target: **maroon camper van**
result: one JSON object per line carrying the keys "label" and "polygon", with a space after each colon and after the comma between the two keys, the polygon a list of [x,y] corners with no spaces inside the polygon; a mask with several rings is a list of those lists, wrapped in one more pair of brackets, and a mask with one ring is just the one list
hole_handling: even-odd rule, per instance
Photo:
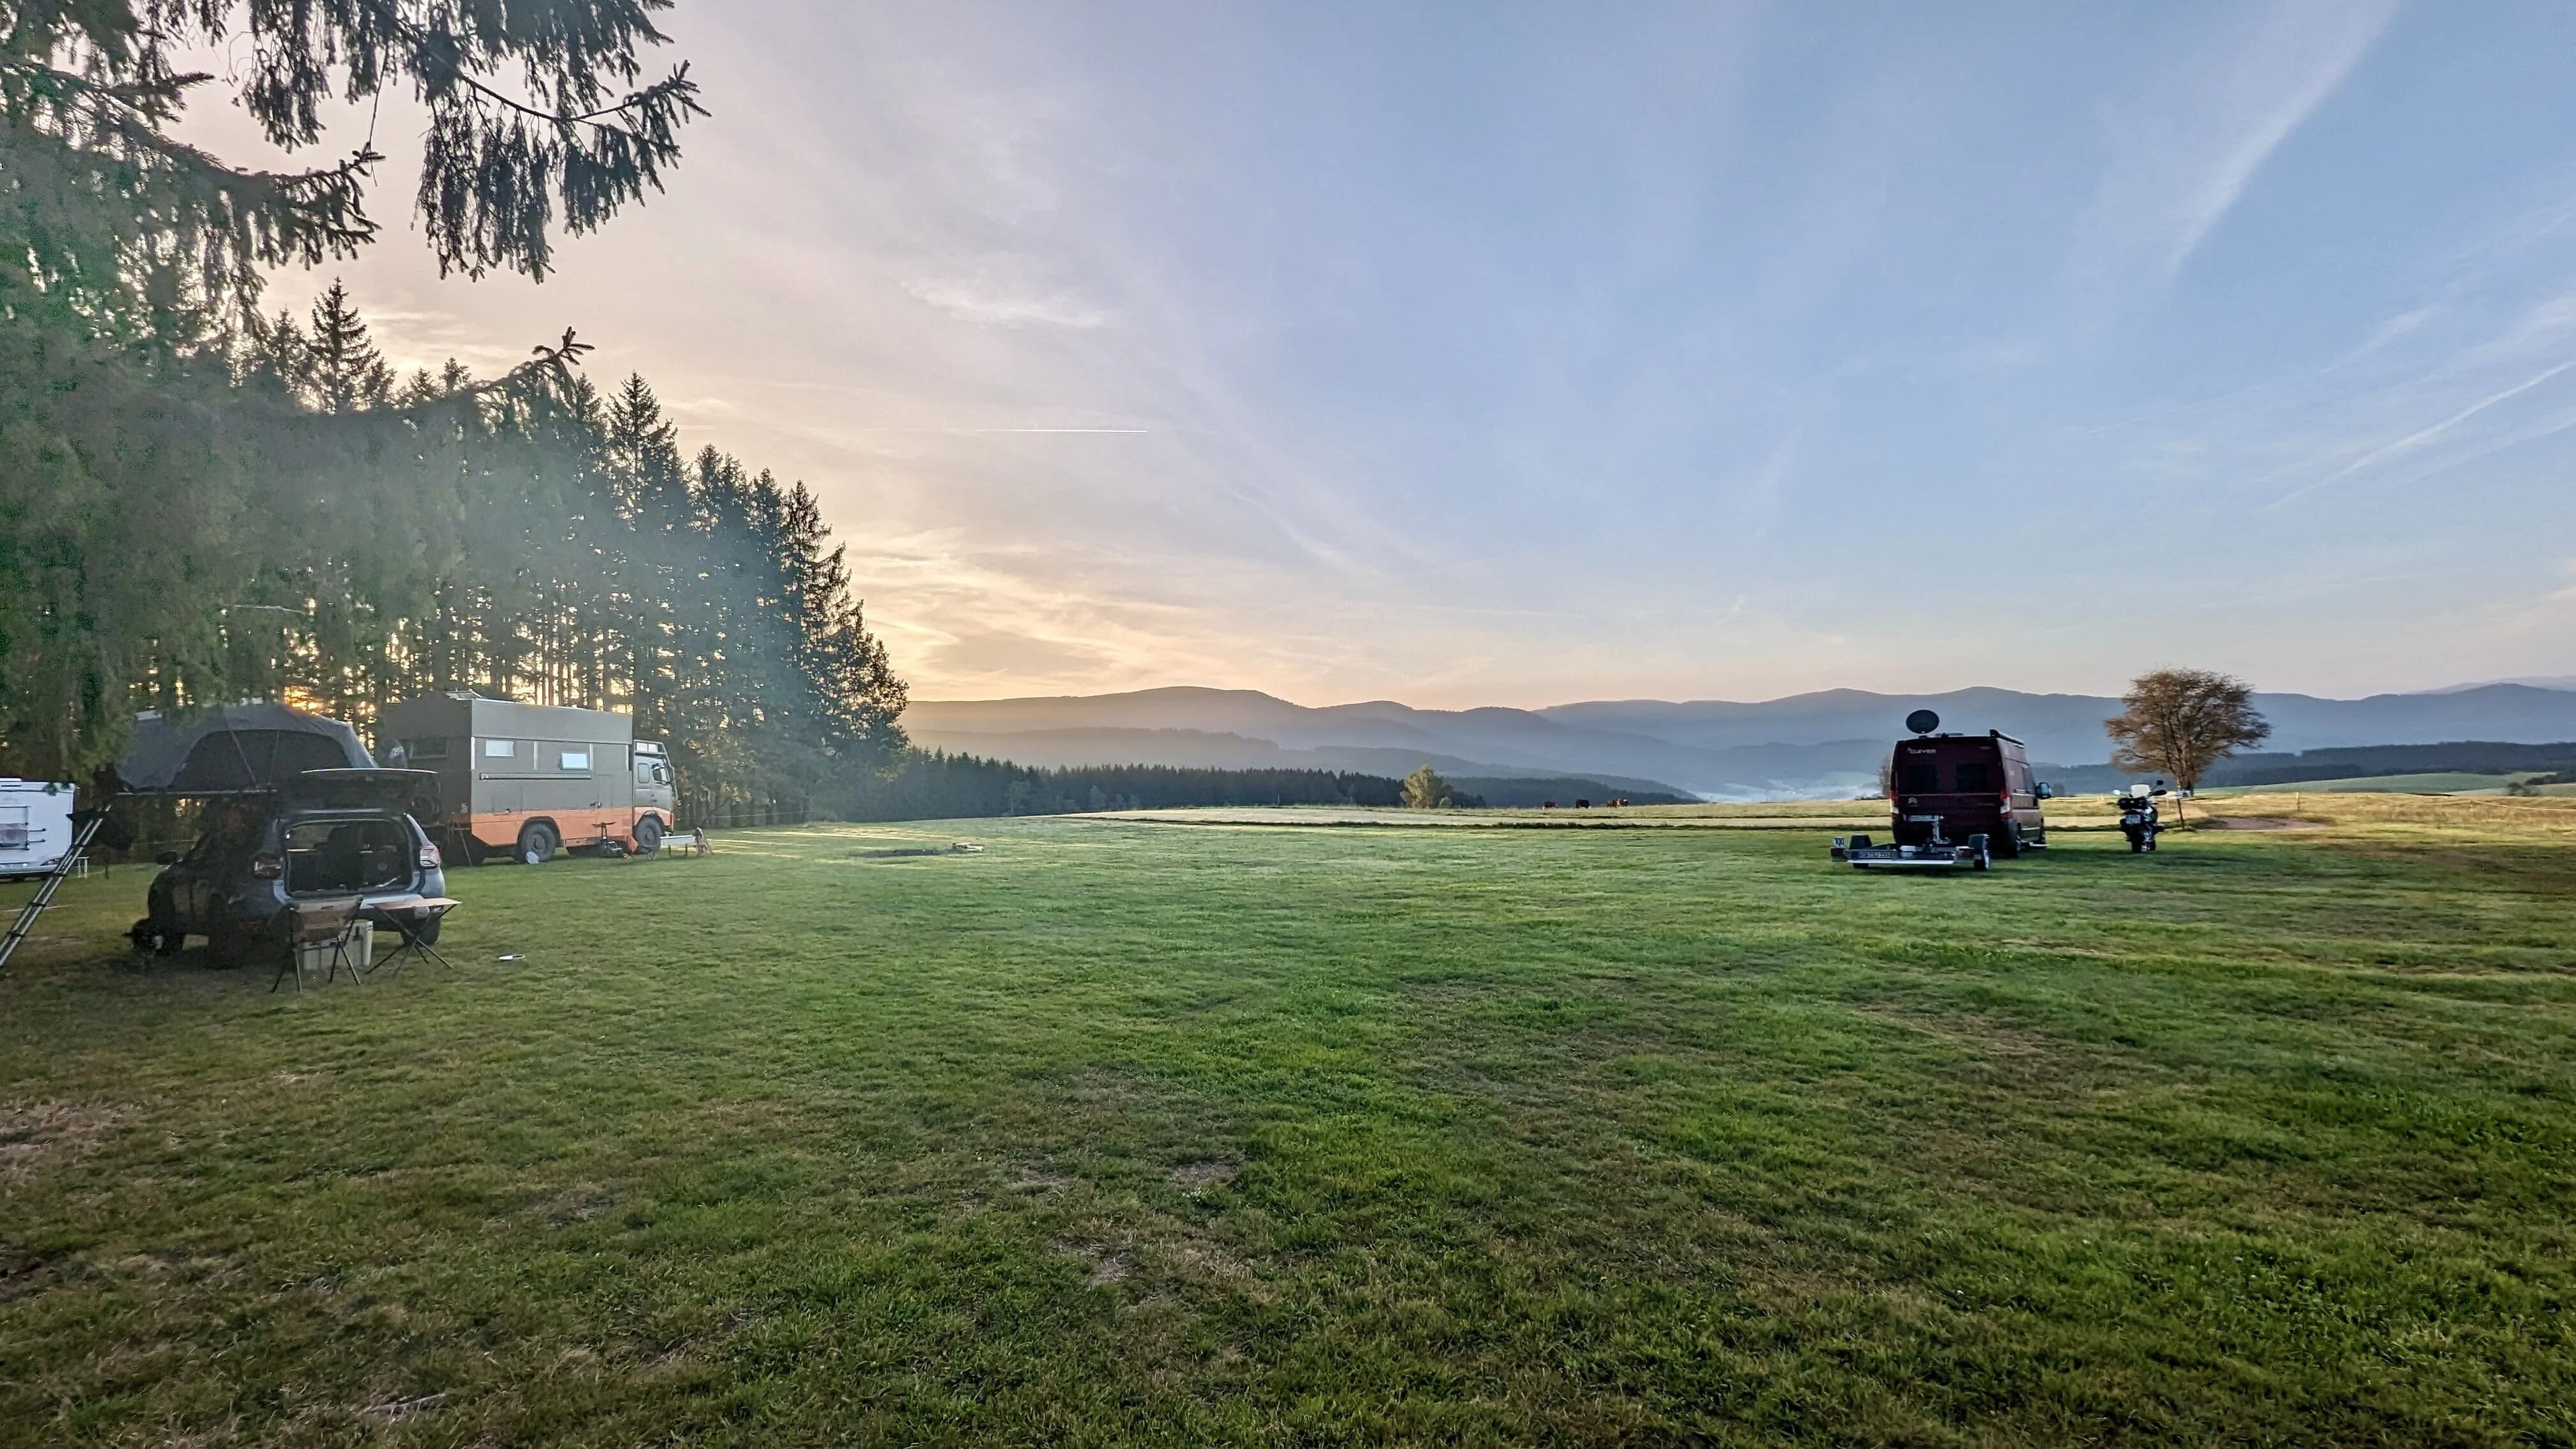
{"label": "maroon camper van", "polygon": [[2014,858],[2047,846],[2042,802],[2050,796],[2049,787],[2035,780],[2022,742],[1993,729],[1982,735],[1937,733],[1939,717],[1927,710],[1915,712],[1906,722],[1916,735],[1895,745],[1886,771],[1893,843],[1880,847],[1863,835],[1837,842],[1834,855],[1860,868],[1984,868],[1990,857]]}

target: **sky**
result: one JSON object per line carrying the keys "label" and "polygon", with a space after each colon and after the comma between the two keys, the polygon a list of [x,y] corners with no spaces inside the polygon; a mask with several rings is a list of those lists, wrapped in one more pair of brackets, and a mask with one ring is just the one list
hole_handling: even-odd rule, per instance
{"label": "sky", "polygon": [[[2330,0],[2206,4],[1274,5],[682,0],[665,24],[708,105],[666,193],[561,249],[553,278],[441,279],[408,215],[418,118],[398,103],[376,116],[386,237],[356,261],[274,280],[283,305],[342,275],[396,360],[500,369],[575,326],[603,382],[640,370],[684,432],[814,488],[916,699],[1088,693],[1185,683],[1259,689],[1312,705],[1384,697],[1438,708],[1633,697],[1754,699],[1842,685],[1907,693],[1976,685],[2101,693],[2162,664],[2227,669],[2265,688],[2344,696],[2576,670],[2576,208],[2576,6]],[[258,159],[238,116],[210,96],[190,124],[232,158]],[[321,149],[354,145],[356,114]]]}

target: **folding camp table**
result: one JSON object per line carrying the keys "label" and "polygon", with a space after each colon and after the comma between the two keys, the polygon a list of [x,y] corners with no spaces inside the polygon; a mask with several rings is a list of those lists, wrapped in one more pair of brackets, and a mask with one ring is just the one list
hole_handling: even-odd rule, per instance
{"label": "folding camp table", "polygon": [[364,913],[381,927],[392,932],[399,941],[397,948],[375,961],[378,969],[390,964],[398,977],[406,959],[417,954],[436,961],[442,966],[452,966],[426,939],[438,922],[463,902],[453,898],[410,895],[383,898],[367,903]]}

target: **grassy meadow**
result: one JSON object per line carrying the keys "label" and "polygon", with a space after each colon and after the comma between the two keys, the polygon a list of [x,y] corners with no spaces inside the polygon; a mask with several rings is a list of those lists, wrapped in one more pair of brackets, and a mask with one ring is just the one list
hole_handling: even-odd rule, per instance
{"label": "grassy meadow", "polygon": [[[1660,828],[1370,829],[1066,818],[737,832],[711,857],[457,871],[445,969],[272,996],[267,975],[122,956],[147,872],[74,882],[0,985],[0,1440],[72,1444],[2152,1443],[2571,1444],[2576,1421],[2576,801],[2281,795],[2208,802],[2228,814],[2300,828],[2198,830],[2134,859],[2113,833],[2068,831],[2048,857],[1947,879],[1860,876],[1824,859],[1834,809],[1678,812]],[[980,855],[879,855],[960,838]]]}

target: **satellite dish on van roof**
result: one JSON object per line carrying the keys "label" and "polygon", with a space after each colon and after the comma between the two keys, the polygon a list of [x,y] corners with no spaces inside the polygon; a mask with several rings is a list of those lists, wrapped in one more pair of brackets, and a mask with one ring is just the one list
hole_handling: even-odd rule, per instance
{"label": "satellite dish on van roof", "polygon": [[1941,719],[1934,711],[1927,709],[1919,709],[1908,715],[1905,722],[1907,729],[1919,735],[1927,735],[1938,729]]}

